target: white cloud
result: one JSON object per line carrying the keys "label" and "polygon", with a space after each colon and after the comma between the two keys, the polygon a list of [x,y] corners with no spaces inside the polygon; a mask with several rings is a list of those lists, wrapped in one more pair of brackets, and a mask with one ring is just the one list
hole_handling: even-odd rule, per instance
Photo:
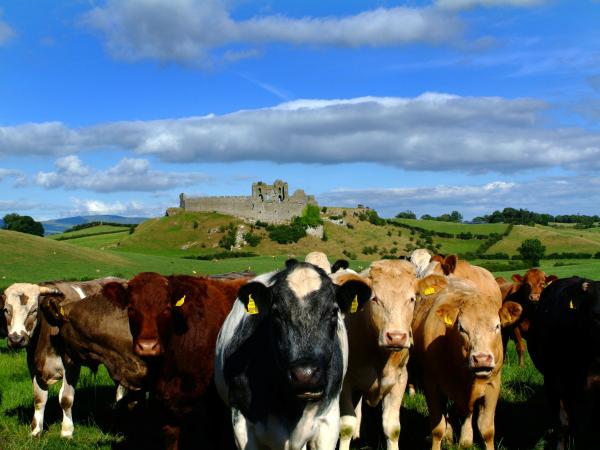
{"label": "white cloud", "polygon": [[103,171],[99,171],[87,166],[75,155],[59,158],[55,163],[57,171],[53,172],[39,172],[36,177],[36,184],[50,189],[61,187],[67,189],[83,189],[98,192],[138,191],[154,191],[168,189],[178,186],[187,186],[211,179],[208,175],[201,173],[186,173],[164,172],[151,170],[149,161],[144,159],[124,158],[115,166]]}
{"label": "white cloud", "polygon": [[26,174],[19,170],[10,169],[6,169],[0,168],[0,183],[5,179],[10,178],[14,178],[14,183],[12,184],[16,187],[20,187],[25,185],[27,181]]}
{"label": "white cloud", "polygon": [[435,4],[438,7],[442,9],[455,10],[460,10],[469,9],[477,7],[501,7],[505,6],[516,7],[525,7],[534,6],[545,3],[548,0],[437,0]]}
{"label": "white cloud", "polygon": [[[348,16],[311,17],[295,18],[279,14],[256,16],[246,20],[237,20],[232,17],[224,0],[174,0],[166,1],[108,0],[104,6],[94,8],[83,17],[83,25],[104,35],[107,50],[117,58],[134,61],[147,58],[168,61],[202,64],[210,63],[212,51],[234,45],[256,45],[274,43],[346,47],[369,46],[393,46],[414,43],[444,43],[460,35],[463,27],[460,19],[454,15],[433,7],[412,8],[408,7],[379,8]],[[256,56],[253,48],[232,51],[228,48],[221,56],[225,59]]]}
{"label": "white cloud", "polygon": [[376,209],[384,216],[389,217],[401,211],[409,209],[420,215],[425,214],[437,215],[458,209],[467,218],[488,214],[495,210],[500,210],[506,207],[524,208],[538,212],[545,212],[553,214],[575,213],[590,214],[597,214],[597,206],[600,202],[600,177],[587,178],[584,184],[579,177],[546,177],[527,182],[514,182],[498,181],[480,185],[445,185],[426,187],[378,189],[337,189],[318,196],[319,203],[324,205],[353,207],[360,203]]}
{"label": "white cloud", "polygon": [[0,46],[4,44],[10,40],[15,34],[14,30],[4,21],[1,19],[2,15],[2,11],[0,8]]}
{"label": "white cloud", "polygon": [[161,216],[168,206],[154,204],[150,205],[136,201],[126,201],[106,202],[95,199],[89,199],[71,198],[72,203],[68,210],[62,212],[60,216],[95,215],[105,215],[110,214],[130,216],[152,217]]}
{"label": "white cloud", "polygon": [[[109,149],[127,150],[140,155],[152,155],[168,162],[214,162],[261,161],[333,164],[359,162],[372,162],[416,171],[513,172],[533,169],[557,167],[576,170],[596,170],[600,168],[600,133],[578,128],[564,128],[552,123],[545,113],[550,106],[536,99],[507,99],[496,97],[463,97],[444,94],[428,93],[414,98],[386,97],[366,97],[341,100],[296,100],[270,108],[240,111],[223,115],[149,121],[116,122],[76,129],[72,129],[61,123],[43,123],[0,128],[0,155],[51,154],[75,153],[86,150]],[[158,178],[163,184],[147,176],[126,177],[129,164],[116,172],[119,177],[105,174],[107,185],[139,185],[141,190],[149,190],[174,183],[176,176]],[[101,191],[102,183],[81,178],[80,183]],[[56,175],[51,175],[46,184],[58,183]],[[98,173],[91,180],[102,179]],[[65,178],[61,183],[71,182]]]}

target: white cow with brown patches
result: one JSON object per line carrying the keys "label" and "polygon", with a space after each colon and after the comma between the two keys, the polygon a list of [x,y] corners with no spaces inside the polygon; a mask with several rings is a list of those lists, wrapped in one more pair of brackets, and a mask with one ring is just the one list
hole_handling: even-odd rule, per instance
{"label": "white cow with brown patches", "polygon": [[[72,407],[74,399],[75,387],[79,376],[80,366],[72,361],[53,345],[51,338],[58,330],[49,324],[37,310],[43,296],[58,296],[65,302],[77,301],[87,296],[100,292],[104,284],[114,281],[125,282],[117,278],[110,277],[104,279],[73,283],[61,282],[45,283],[41,285],[26,283],[16,283],[8,287],[2,296],[0,303],[6,324],[9,347],[16,349],[26,347],[28,368],[32,379],[34,395],[34,414],[31,425],[31,436],[37,436],[42,432],[45,406],[48,398],[48,386],[62,379],[62,384],[59,394],[59,400],[63,413],[61,437],[71,437],[73,433]],[[122,394],[120,389],[118,397]]]}
{"label": "white cow with brown patches", "polygon": [[359,275],[351,273],[336,272],[333,277],[336,282],[344,283],[351,279],[363,279],[372,289],[371,299],[361,312],[346,316],[345,322],[348,334],[349,350],[348,370],[344,381],[340,404],[341,419],[340,436],[340,450],[346,450],[350,448],[351,439],[359,437],[362,397],[371,407],[383,402],[382,422],[388,450],[397,449],[400,431],[400,408],[408,378],[407,364],[411,342],[411,325],[416,301],[420,293],[429,289],[433,289],[436,282],[446,283],[444,278],[434,274],[421,280],[417,280],[414,265],[407,261],[397,260],[384,260],[372,263],[370,267]]}

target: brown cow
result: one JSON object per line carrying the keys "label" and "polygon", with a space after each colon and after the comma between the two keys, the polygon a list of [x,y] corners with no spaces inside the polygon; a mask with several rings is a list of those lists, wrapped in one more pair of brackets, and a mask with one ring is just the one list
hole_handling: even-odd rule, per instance
{"label": "brown cow", "polygon": [[150,388],[161,407],[163,433],[168,448],[178,449],[182,425],[189,423],[197,435],[202,431],[202,448],[218,448],[219,428],[223,405],[218,400],[213,383],[214,353],[217,335],[236,298],[239,287],[246,283],[247,279],[227,280],[218,280],[185,276],[164,277],[156,273],[141,273],[129,281],[127,288],[115,284],[107,285],[104,290],[105,295],[121,305],[128,307],[130,328],[133,336],[133,349],[136,354],[146,359],[155,373]]}
{"label": "brown cow", "polygon": [[524,367],[526,346],[524,341],[527,337],[531,318],[537,306],[540,296],[546,285],[558,279],[559,278],[553,275],[547,276],[543,271],[534,268],[527,271],[524,276],[517,274],[512,275],[513,284],[500,277],[495,279],[502,291],[503,301],[513,301],[519,303],[523,309],[521,316],[515,324],[503,330],[503,338],[504,348],[506,352],[508,340],[512,338],[515,342],[515,345],[519,360],[520,367]]}
{"label": "brown cow", "polygon": [[4,293],[4,313],[8,330],[8,345],[13,348],[26,347],[28,368],[32,378],[34,394],[34,414],[31,425],[31,436],[37,436],[42,432],[45,407],[48,396],[48,386],[62,379],[62,384],[59,394],[60,403],[63,413],[61,437],[71,437],[74,429],[72,418],[72,407],[74,400],[75,387],[80,371],[80,365],[63,356],[63,348],[57,348],[51,338],[57,331],[38,312],[39,301],[46,295],[58,295],[66,302],[78,301],[87,296],[101,291],[103,285],[109,282],[125,282],[117,278],[110,277],[86,282],[52,282],[39,285],[27,283],[16,283],[8,287]]}
{"label": "brown cow", "polygon": [[473,412],[475,407],[479,407],[477,426],[488,450],[494,448],[494,416],[500,388],[503,353],[500,327],[515,323],[521,312],[521,306],[510,301],[498,308],[496,299],[480,290],[472,282],[449,277],[446,288],[423,298],[417,305],[413,322],[414,352],[420,373],[424,374],[422,379],[429,411],[432,434],[432,450],[439,450],[444,435],[451,437],[452,433],[444,408],[447,399],[452,400],[457,411],[464,419],[460,435],[460,447],[470,447],[473,443]]}
{"label": "brown cow", "polygon": [[435,264],[431,264],[426,274],[452,275],[456,277],[468,280],[474,284],[478,289],[496,299],[499,307],[502,302],[502,294],[498,285],[493,275],[486,269],[482,267],[473,265],[464,260],[460,260],[457,255],[451,255],[444,257],[435,254],[431,259]]}
{"label": "brown cow", "polygon": [[[398,449],[398,441],[400,433],[400,409],[408,378],[407,365],[411,340],[411,325],[416,300],[419,293],[435,291],[434,282],[446,283],[445,278],[438,275],[432,275],[420,280],[416,279],[416,268],[410,261],[394,260],[375,261],[361,275],[372,288],[371,299],[363,309],[355,314],[347,315],[345,321],[348,335],[349,351],[348,367],[340,399],[340,450],[346,450],[350,448],[351,439],[359,436],[361,416],[361,401],[363,397],[370,406],[374,407],[383,402],[382,422],[388,450]],[[341,285],[348,280],[359,276],[351,274],[336,274],[336,282]]]}

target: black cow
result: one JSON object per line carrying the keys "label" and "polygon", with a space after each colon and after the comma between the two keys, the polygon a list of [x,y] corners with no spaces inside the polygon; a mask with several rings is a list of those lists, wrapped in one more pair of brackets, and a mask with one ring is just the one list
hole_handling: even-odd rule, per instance
{"label": "black cow", "polygon": [[555,281],[543,291],[537,310],[533,316],[529,331],[529,350],[533,362],[544,376],[544,384],[551,408],[552,418],[559,431],[558,448],[564,448],[568,438],[575,439],[578,448],[597,448],[600,436],[591,425],[594,419],[598,421],[598,411],[600,388],[600,282],[593,281],[577,277]]}
{"label": "black cow", "polygon": [[311,264],[288,261],[283,271],[262,275],[241,288],[236,301],[220,332],[216,347],[215,381],[221,397],[232,409],[232,419],[238,448],[248,450],[261,448],[300,450],[308,443],[314,448],[333,450],[337,442],[339,430],[339,397],[347,363],[348,344],[342,313],[355,312],[370,298],[370,287],[355,279],[337,287],[323,270]]}

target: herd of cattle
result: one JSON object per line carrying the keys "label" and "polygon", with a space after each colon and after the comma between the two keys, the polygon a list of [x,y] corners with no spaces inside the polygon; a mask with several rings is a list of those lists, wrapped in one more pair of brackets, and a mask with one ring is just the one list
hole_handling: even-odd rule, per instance
{"label": "herd of cattle", "polygon": [[533,363],[542,372],[558,448],[585,434],[597,412],[600,377],[600,283],[577,277],[558,279],[533,268],[509,282],[452,255],[444,257],[416,249],[408,260],[381,260],[356,274],[343,259],[331,266],[325,254],[312,252],[303,263],[290,259],[282,270],[264,274],[234,273],[211,277],[167,276],[144,272],[128,280],[109,278],[83,282],[17,283],[7,288],[0,299],[0,334],[12,349],[26,347],[28,367],[33,381],[34,412],[30,432],[35,437],[42,432],[49,385],[62,380],[59,398],[63,414],[61,436],[70,438],[75,430],[71,413],[80,367],[104,365],[116,384],[116,401],[145,401],[155,403],[166,447],[226,448],[235,444],[240,449],[336,449],[349,449],[351,440],[359,437],[363,399],[370,406],[382,405],[382,426],[388,449],[397,449],[400,432],[400,409],[407,385],[411,396],[416,386],[424,391],[429,412],[432,449],[439,449],[444,439],[453,440],[453,415],[460,418],[459,445],[472,447],[475,425],[487,449],[494,448],[494,417],[500,391],[502,369],[507,339],[514,339],[522,366],[526,339]]}

